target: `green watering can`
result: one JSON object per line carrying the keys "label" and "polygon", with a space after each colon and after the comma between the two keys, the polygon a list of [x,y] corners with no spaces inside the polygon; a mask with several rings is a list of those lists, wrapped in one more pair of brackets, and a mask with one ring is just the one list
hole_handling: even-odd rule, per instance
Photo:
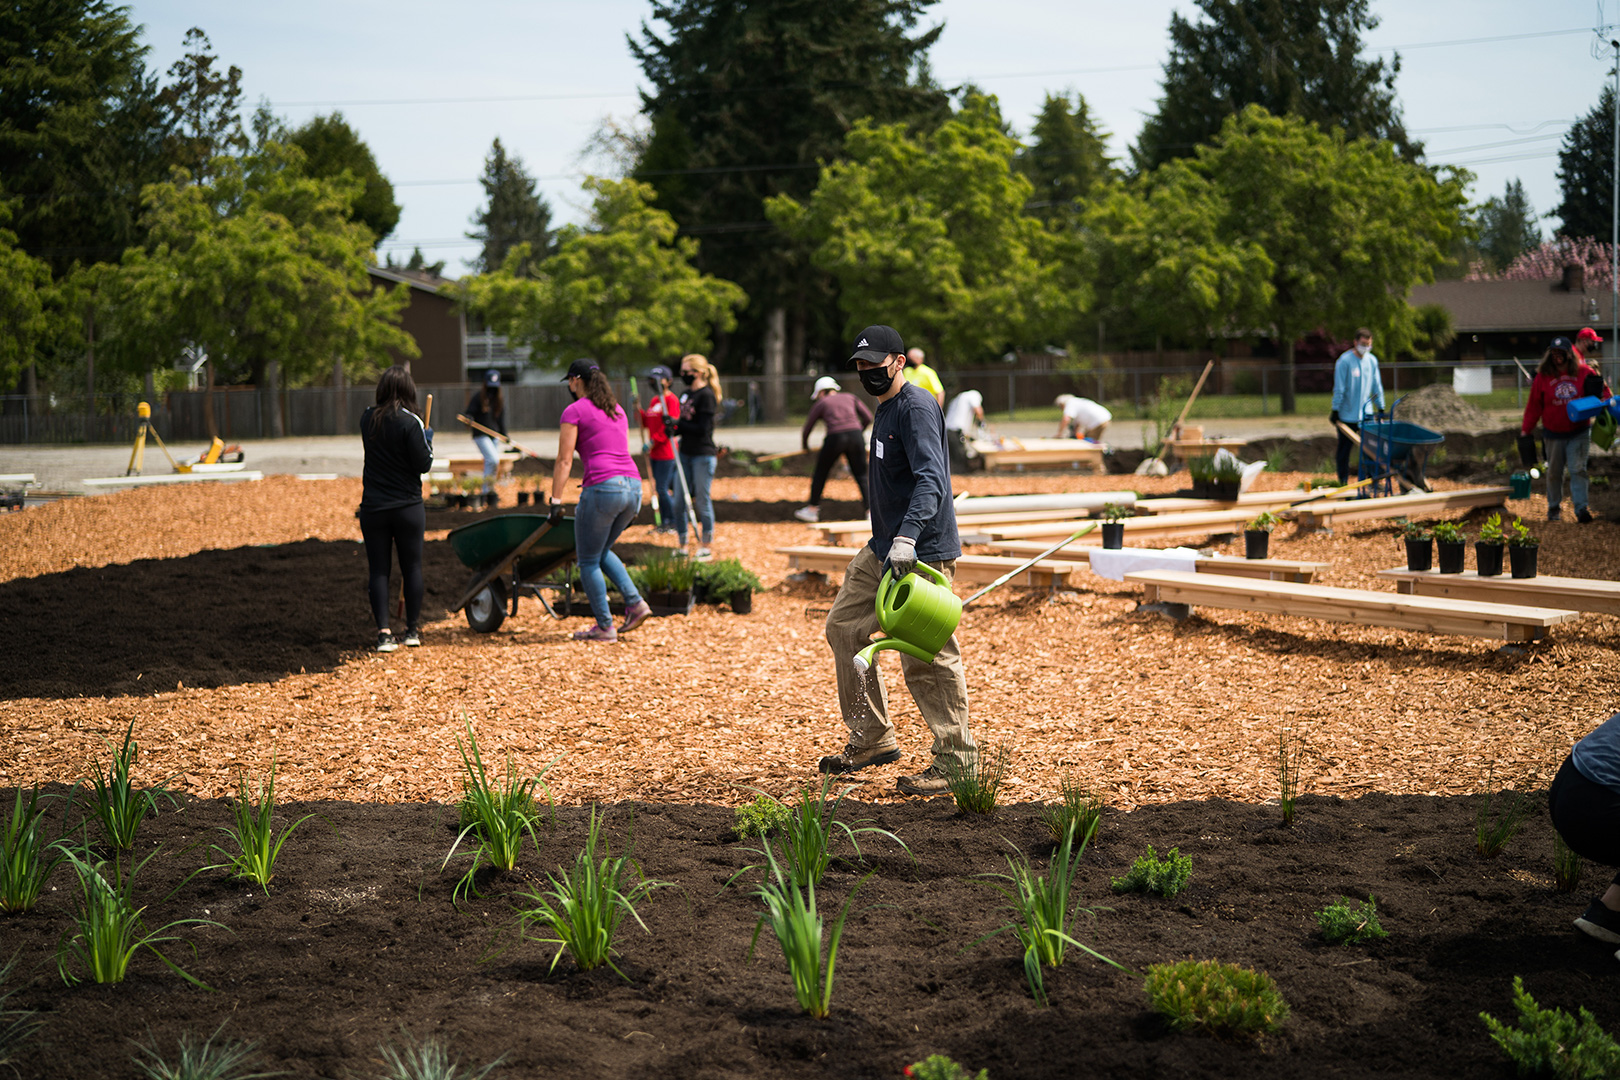
{"label": "green watering can", "polygon": [[[876,614],[881,628],[887,636],[861,650],[854,659],[855,670],[863,679],[880,649],[897,649],[925,663],[933,663],[937,653],[948,641],[960,621],[963,603],[952,591],[948,580],[941,572],[920,561],[915,570],[897,581],[885,569],[875,600]],[[932,583],[918,575],[923,572],[935,579]]]}

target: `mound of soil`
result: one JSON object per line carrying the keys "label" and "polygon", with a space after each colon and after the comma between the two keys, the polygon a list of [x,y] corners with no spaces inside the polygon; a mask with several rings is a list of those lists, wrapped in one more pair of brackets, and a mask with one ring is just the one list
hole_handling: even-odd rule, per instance
{"label": "mound of soil", "polygon": [[[1015,844],[1044,872],[1053,846],[1029,804],[981,817],[957,815],[948,798],[894,805],[843,804],[840,819],[868,819],[902,837],[911,858],[883,837],[862,837],[863,863],[835,860],[817,896],[828,923],[851,896],[829,1019],[811,1020],[797,1009],[785,963],[768,929],[747,958],[761,904],[752,894],[759,856],[732,834],[732,811],[708,805],[618,804],[608,809],[604,834],[617,854],[633,826],[634,854],[648,878],[669,883],[640,906],[648,933],[626,918],[617,937],[619,976],[607,969],[581,973],[566,955],[552,968],[554,946],[519,940],[515,907],[584,845],[587,810],[562,809],[514,874],[479,874],[482,895],[457,907],[451,895],[465,857],[440,870],[455,837],[456,809],[441,805],[285,804],[279,820],[317,812],[286,844],[270,894],[211,869],[189,880],[230,815],[222,801],[188,800],[148,821],[139,847],[155,854],[135,879],[149,928],[192,917],[219,924],[176,926],[166,955],[215,992],[194,988],[143,950],[120,985],[64,984],[56,969],[57,940],[72,933],[73,877],[60,868],[36,911],[0,920],[0,954],[18,957],[14,1006],[35,1010],[44,1024],[12,1063],[20,1076],[129,1076],[136,1039],[173,1058],[180,1035],[257,1041],[263,1067],[297,1077],[378,1076],[380,1043],[435,1037],[469,1065],[504,1059],[494,1076],[891,1078],[932,1052],[998,1078],[1367,1076],[1425,1078],[1511,1076],[1477,1015],[1514,1019],[1510,985],[1517,974],[1543,1007],[1590,1008],[1606,1030],[1620,1029],[1613,952],[1570,927],[1585,898],[1554,893],[1547,878],[1552,834],[1541,810],[1501,857],[1483,860],[1472,851],[1477,799],[1373,796],[1352,800],[1304,797],[1294,829],[1281,829],[1277,808],[1209,800],[1109,813],[1076,878],[1075,937],[1138,973],[1154,963],[1213,958],[1269,972],[1293,1011],[1279,1034],[1254,1041],[1175,1033],[1149,1006],[1140,980],[1070,949],[1065,966],[1045,972],[1050,1008],[1038,1008],[1025,988],[1019,949],[1009,934],[973,945],[1008,919],[984,875],[1002,873]],[[1191,886],[1176,899],[1111,894],[1108,884],[1151,845],[1192,857]],[[1342,895],[1362,900],[1372,893],[1388,939],[1368,946],[1327,946],[1313,914]]]}
{"label": "mound of soil", "polygon": [[1394,414],[1395,419],[1417,424],[1439,432],[1477,432],[1489,430],[1497,426],[1497,422],[1471,403],[1456,394],[1451,387],[1436,382],[1423,387],[1399,399],[1399,405]]}

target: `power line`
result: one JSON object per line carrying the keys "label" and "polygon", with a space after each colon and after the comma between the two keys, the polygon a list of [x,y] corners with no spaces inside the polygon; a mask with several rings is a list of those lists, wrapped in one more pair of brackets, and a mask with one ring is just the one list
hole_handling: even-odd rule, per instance
{"label": "power line", "polygon": [[1590,26],[1568,29],[1532,32],[1484,37],[1427,42],[1420,42],[1397,45],[1381,46],[1368,46],[1369,51],[1378,52],[1389,52],[1405,49],[1416,49],[1471,45],[1579,34],[1592,33]]}

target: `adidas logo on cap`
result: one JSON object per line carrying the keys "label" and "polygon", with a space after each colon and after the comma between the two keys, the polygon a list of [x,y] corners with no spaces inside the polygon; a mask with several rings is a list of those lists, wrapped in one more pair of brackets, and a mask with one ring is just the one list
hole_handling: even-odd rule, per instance
{"label": "adidas logo on cap", "polygon": [[858,343],[857,347],[865,347],[869,344],[866,338],[863,337]]}

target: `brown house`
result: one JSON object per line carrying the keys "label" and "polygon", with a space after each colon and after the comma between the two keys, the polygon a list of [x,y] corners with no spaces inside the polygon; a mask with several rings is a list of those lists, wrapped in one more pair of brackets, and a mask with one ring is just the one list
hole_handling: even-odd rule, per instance
{"label": "brown house", "polygon": [[1609,289],[1587,288],[1583,267],[1568,266],[1560,280],[1455,280],[1414,287],[1408,301],[1414,306],[1438,304],[1450,313],[1457,339],[1436,359],[1445,360],[1494,360],[1540,358],[1552,336],[1573,336],[1583,326],[1592,326],[1606,338]]}
{"label": "brown house", "polygon": [[448,291],[440,291],[452,281],[426,272],[371,266],[368,271],[378,286],[391,287],[402,282],[410,287],[410,299],[402,315],[401,327],[416,341],[421,356],[408,361],[396,355],[395,360],[408,366],[418,384],[450,384],[463,382],[466,333],[465,318]]}

